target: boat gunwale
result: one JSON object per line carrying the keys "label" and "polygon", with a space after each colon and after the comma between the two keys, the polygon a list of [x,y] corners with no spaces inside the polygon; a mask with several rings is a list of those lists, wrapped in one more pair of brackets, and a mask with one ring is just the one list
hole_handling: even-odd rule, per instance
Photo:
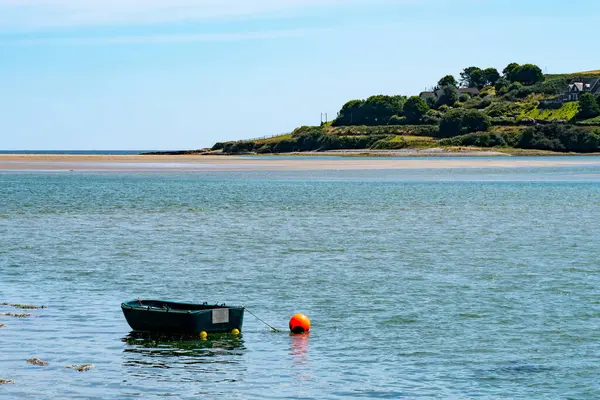
{"label": "boat gunwale", "polygon": [[234,309],[238,310],[246,308],[242,306],[228,306],[224,304],[220,305],[217,304],[211,305],[205,302],[200,304],[196,303],[179,302],[158,300],[143,300],[139,299],[140,302],[154,302],[166,304],[175,304],[181,306],[192,306],[194,307],[203,306],[208,308],[195,310],[180,308],[162,308],[140,305],[138,304],[138,299],[121,302],[121,308],[125,310],[130,310],[150,312],[175,313],[185,315],[206,313],[216,309]]}

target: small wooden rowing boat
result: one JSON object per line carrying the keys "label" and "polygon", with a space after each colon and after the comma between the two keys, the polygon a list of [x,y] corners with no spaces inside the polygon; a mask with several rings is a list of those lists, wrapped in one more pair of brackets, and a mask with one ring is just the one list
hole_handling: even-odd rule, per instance
{"label": "small wooden rowing boat", "polygon": [[129,325],[134,331],[145,332],[157,332],[191,334],[197,334],[203,331],[209,333],[230,332],[234,329],[241,331],[244,311],[244,307],[230,307],[223,304],[219,305],[198,304],[174,302],[155,300],[142,300],[138,299],[125,302],[121,304],[122,311]]}

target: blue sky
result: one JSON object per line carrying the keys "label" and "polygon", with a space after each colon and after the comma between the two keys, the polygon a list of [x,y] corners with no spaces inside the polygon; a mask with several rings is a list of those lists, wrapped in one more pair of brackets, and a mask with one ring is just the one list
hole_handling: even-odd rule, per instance
{"label": "blue sky", "polygon": [[535,63],[549,73],[556,73],[600,69],[600,53],[595,49],[600,19],[600,1],[594,0],[183,0],[0,0],[0,149],[188,149],[206,147],[218,141],[242,139],[289,132],[298,125],[319,124],[321,111],[333,118],[345,101],[377,94],[417,94],[447,73],[457,76],[463,68],[472,65],[502,69],[510,62]]}

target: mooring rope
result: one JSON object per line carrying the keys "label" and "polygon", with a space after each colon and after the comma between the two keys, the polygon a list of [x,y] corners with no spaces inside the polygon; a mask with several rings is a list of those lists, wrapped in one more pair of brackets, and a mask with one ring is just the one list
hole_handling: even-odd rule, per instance
{"label": "mooring rope", "polygon": [[242,307],[246,310],[258,320],[264,324],[268,327],[275,332],[279,332],[279,330],[273,327],[261,319],[257,316],[245,306]]}

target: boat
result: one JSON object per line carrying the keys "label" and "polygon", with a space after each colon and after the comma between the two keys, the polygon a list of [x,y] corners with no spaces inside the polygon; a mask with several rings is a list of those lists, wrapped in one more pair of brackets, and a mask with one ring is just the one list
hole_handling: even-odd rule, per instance
{"label": "boat", "polygon": [[244,307],[233,307],[223,304],[219,305],[199,304],[154,300],[145,300],[137,299],[123,302],[121,306],[124,316],[133,331],[142,332],[174,333],[183,334],[198,334],[203,331],[207,333],[220,333],[231,332],[235,329],[241,331],[243,321]]}

